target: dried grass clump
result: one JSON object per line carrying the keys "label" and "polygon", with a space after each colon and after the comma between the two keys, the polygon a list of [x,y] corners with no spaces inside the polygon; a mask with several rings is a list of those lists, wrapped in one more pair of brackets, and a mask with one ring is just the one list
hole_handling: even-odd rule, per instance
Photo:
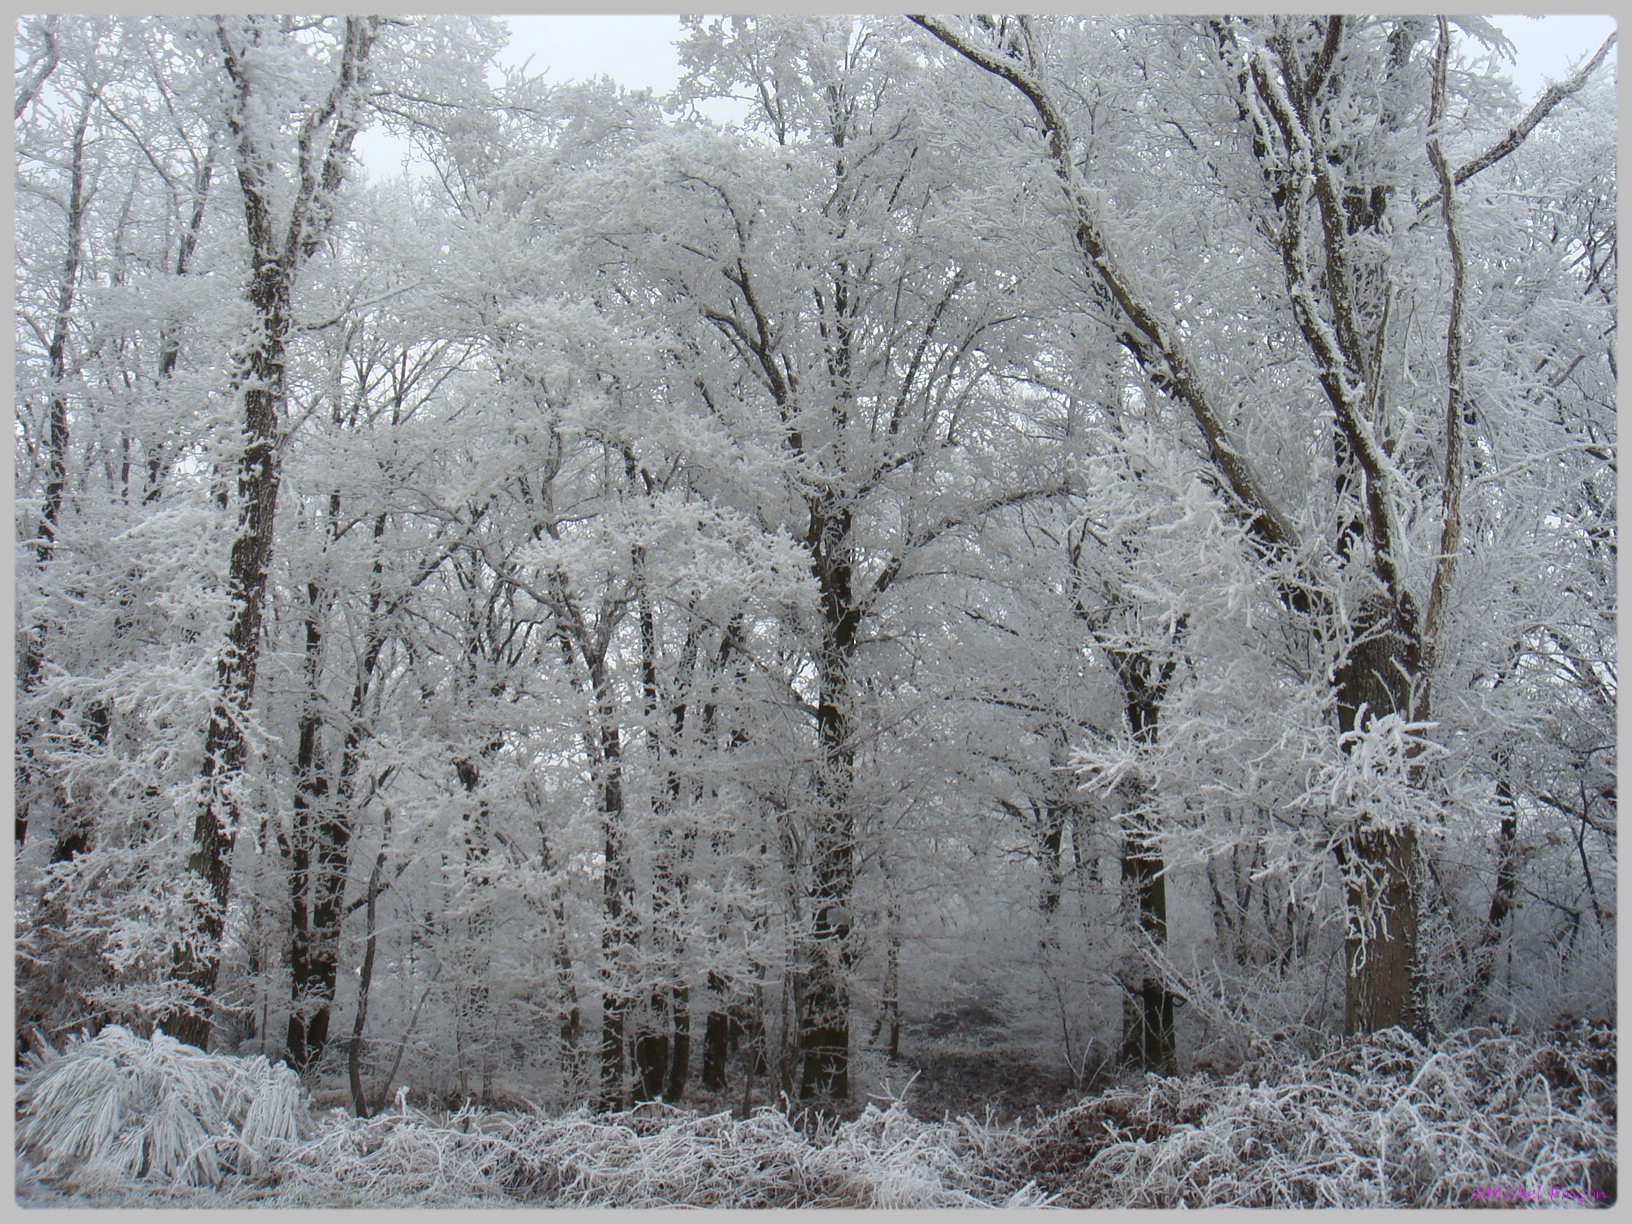
{"label": "dried grass clump", "polygon": [[1450,1035],[1436,1051],[1397,1030],[1350,1042],[1316,1059],[1267,1068],[1258,1083],[1148,1077],[1143,1089],[1116,1091],[1057,1117],[1040,1129],[1031,1171],[1062,1207],[1442,1207],[1474,1205],[1477,1187],[1523,1187],[1540,1192],[1527,1201],[1545,1205],[1553,1188],[1606,1203],[1615,1193],[1615,1063],[1613,1031],[1600,1029],[1537,1037],[1476,1030]]}
{"label": "dried grass clump", "polygon": [[72,1040],[61,1054],[46,1047],[23,1073],[18,1093],[17,1146],[31,1161],[38,1175],[70,1189],[146,1179],[178,1186],[215,1186],[229,1173],[266,1174],[285,1147],[298,1139],[305,1113],[298,1076],[259,1057],[241,1058],[210,1055],[157,1031],[149,1041],[111,1024],[94,1037]]}
{"label": "dried grass clump", "polygon": [[780,1111],[764,1108],[744,1119],[675,1110],[659,1121],[633,1112],[594,1116],[581,1110],[561,1117],[490,1114],[466,1109],[442,1124],[399,1103],[394,1111],[363,1122],[333,1118],[321,1134],[291,1155],[282,1206],[332,1201],[336,1192],[366,1204],[447,1205],[481,1200],[565,1207],[910,1207],[1034,1205],[1043,1197],[1029,1186],[1018,1191],[998,1170],[1017,1161],[1019,1137],[968,1121],[938,1124],[920,1122],[897,1103],[885,1111],[871,1105],[860,1117],[837,1126],[827,1143],[814,1143]]}

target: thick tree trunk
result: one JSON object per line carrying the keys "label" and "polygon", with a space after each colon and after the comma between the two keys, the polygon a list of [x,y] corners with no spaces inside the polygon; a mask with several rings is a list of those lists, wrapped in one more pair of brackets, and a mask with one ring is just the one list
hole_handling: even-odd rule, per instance
{"label": "thick tree trunk", "polygon": [[636,1101],[655,1101],[663,1098],[669,1066],[670,1045],[669,1024],[669,1002],[666,992],[660,990],[653,993],[649,1012],[641,1018],[642,1023],[632,1043],[631,1055],[634,1066]]}
{"label": "thick tree trunk", "polygon": [[818,661],[818,759],[815,792],[816,809],[811,836],[811,884],[807,902],[811,922],[798,998],[798,1045],[802,1060],[800,1098],[842,1101],[849,1096],[851,911],[854,876],[854,756],[850,670],[859,618],[853,594],[849,510],[818,500],[812,506],[811,542],[823,618],[823,636]]}
{"label": "thick tree trunk", "polygon": [[690,1072],[691,1054],[691,1020],[689,987],[681,983],[674,987],[672,1019],[673,1036],[667,1080],[664,1091],[664,1098],[671,1102],[679,1102],[683,1097]]}
{"label": "thick tree trunk", "polygon": [[248,754],[243,722],[252,705],[259,657],[261,619],[273,546],[273,531],[280,478],[277,447],[278,418],[282,396],[289,281],[282,268],[264,264],[255,275],[251,298],[261,321],[260,337],[251,354],[243,399],[247,444],[240,459],[238,480],[239,528],[229,556],[228,587],[232,609],[225,649],[217,665],[217,698],[206,733],[203,772],[203,796],[194,825],[194,848],[187,865],[200,884],[190,898],[196,926],[191,938],[174,948],[174,977],[184,990],[182,1001],[160,1020],[166,1032],[189,1044],[207,1049],[211,1030],[210,1009],[222,951],[235,840],[241,816],[237,796]]}
{"label": "thick tree trunk", "polygon": [[[1337,848],[1345,879],[1346,940],[1345,1032],[1359,1035],[1398,1025],[1419,1034],[1423,1025],[1416,974],[1418,939],[1417,839],[1413,827],[1375,826],[1362,814],[1361,822]],[[1346,734],[1361,731],[1376,718],[1409,712],[1413,681],[1419,670],[1414,614],[1377,598],[1362,603],[1350,617],[1356,638],[1335,674],[1339,729]]]}
{"label": "thick tree trunk", "polygon": [[703,1042],[703,1060],[701,1072],[701,1082],[705,1091],[714,1092],[723,1090],[728,1086],[727,1067],[735,1021],[727,1010],[730,993],[727,980],[711,969],[706,979],[711,1005],[705,1020]]}
{"label": "thick tree trunk", "polygon": [[1397,830],[1369,829],[1353,838],[1345,873],[1348,925],[1345,942],[1347,970],[1345,997],[1345,1032],[1363,1035],[1396,1025],[1421,1034],[1423,1021],[1417,1001],[1416,961],[1417,941],[1417,891],[1415,881],[1416,834],[1413,828],[1404,827]]}
{"label": "thick tree trunk", "polygon": [[[1164,864],[1149,814],[1142,814],[1148,795],[1146,783],[1136,781],[1128,787],[1129,825],[1124,834],[1120,857],[1121,880],[1139,943],[1137,981],[1125,981],[1122,1059],[1131,1065],[1164,1074],[1172,1073],[1176,1065],[1175,997],[1168,988],[1159,962],[1167,947],[1168,919]],[[1153,749],[1159,742],[1161,709],[1177,662],[1172,658],[1161,659],[1146,651],[1107,648],[1123,691],[1124,712],[1133,741],[1143,749]]]}
{"label": "thick tree trunk", "polygon": [[[1159,971],[1148,963],[1144,973],[1125,998],[1122,1058],[1125,1063],[1162,1074],[1172,1074],[1176,1066],[1175,997],[1166,987]],[[1161,852],[1148,837],[1131,831],[1122,842],[1121,869],[1123,885],[1137,911],[1137,931],[1156,950],[1164,949],[1167,943],[1168,915]]]}
{"label": "thick tree trunk", "polygon": [[[1156,958],[1167,948],[1168,915],[1162,854],[1152,835],[1144,829],[1130,827],[1123,837],[1120,860],[1122,886],[1129,904],[1133,907],[1138,936],[1148,949],[1139,955],[1144,968],[1137,983],[1125,983],[1122,1060],[1130,1065],[1163,1074],[1172,1074],[1176,1066],[1175,996],[1167,989]],[[1166,688],[1165,674],[1149,700],[1130,701],[1130,716],[1134,722],[1136,738],[1148,744],[1155,741],[1160,695]],[[1132,807],[1137,808],[1146,795],[1142,785],[1131,788]],[[1141,658],[1146,673],[1154,666]]]}

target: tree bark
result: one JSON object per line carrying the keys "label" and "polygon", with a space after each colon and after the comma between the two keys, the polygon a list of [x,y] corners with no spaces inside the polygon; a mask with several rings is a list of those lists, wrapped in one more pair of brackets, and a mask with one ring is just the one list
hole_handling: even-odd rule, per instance
{"label": "tree bark", "polygon": [[383,874],[392,823],[391,809],[386,808],[380,846],[368,881],[365,905],[365,951],[359,974],[358,999],[347,1054],[347,1074],[354,1113],[357,1118],[367,1118],[370,1113],[361,1074],[361,1062],[376,955],[378,931],[376,905],[382,886]]}
{"label": "tree bark", "polygon": [[[68,344],[73,305],[78,288],[83,247],[85,199],[84,147],[92,98],[87,93],[76,122],[70,153],[65,250],[47,359],[51,391],[48,418],[46,481],[35,545],[35,563],[41,569],[47,568],[54,557],[67,481],[67,459],[70,435],[66,381]],[[16,753],[15,844],[20,847],[26,844],[33,791],[32,742],[38,730],[38,720],[18,726],[21,734]],[[26,696],[38,685],[46,626],[35,622],[25,633],[19,669],[19,690]],[[53,17],[47,27],[50,65],[56,64]],[[53,709],[52,722],[61,715]]]}
{"label": "tree bark", "polygon": [[[1399,1026],[1420,1034],[1423,1023],[1415,974],[1418,929],[1417,840],[1413,827],[1375,827],[1365,816],[1337,847],[1345,881],[1346,935],[1345,1031],[1354,1035]],[[1420,674],[1414,617],[1380,596],[1365,602],[1350,615],[1355,638],[1334,675],[1339,729],[1344,736],[1361,732],[1379,717],[1408,716],[1413,678]]]}
{"label": "tree bark", "polygon": [[628,955],[635,945],[634,889],[627,854],[620,735],[612,720],[611,697],[606,676],[597,673],[594,683],[602,724],[596,735],[601,776],[601,813],[603,829],[603,866],[602,889],[604,917],[602,948],[601,1108],[616,1111],[628,1104],[625,1077],[625,1037],[634,1002],[626,981]]}
{"label": "tree bark", "polygon": [[854,818],[851,806],[854,786],[853,699],[850,673],[860,616],[852,586],[850,508],[819,497],[811,499],[810,542],[823,622],[818,660],[818,751],[811,849],[812,880],[807,900],[811,924],[799,989],[798,1046],[802,1059],[799,1098],[841,1101],[849,1096],[851,909],[854,880]]}
{"label": "tree bark", "polygon": [[[259,657],[262,614],[274,544],[274,529],[280,481],[280,415],[286,399],[285,349],[292,322],[291,305],[295,279],[330,221],[332,199],[343,178],[343,163],[358,129],[354,111],[378,18],[347,18],[337,80],[328,97],[305,117],[299,138],[296,195],[286,220],[275,219],[271,175],[276,158],[257,129],[254,77],[244,59],[247,48],[235,40],[224,17],[216,22],[223,67],[233,95],[228,111],[252,264],[247,295],[255,323],[243,364],[242,405],[245,441],[237,469],[237,531],[229,554],[227,584],[230,610],[225,647],[217,663],[216,695],[205,736],[202,788],[187,866],[197,881],[188,893],[195,928],[172,948],[173,975],[181,998],[160,1019],[167,1031],[187,1043],[207,1049],[211,1026],[210,1008],[220,964],[243,777],[249,751],[244,724],[252,709]],[[333,120],[333,130],[319,168],[312,145],[319,131]]]}

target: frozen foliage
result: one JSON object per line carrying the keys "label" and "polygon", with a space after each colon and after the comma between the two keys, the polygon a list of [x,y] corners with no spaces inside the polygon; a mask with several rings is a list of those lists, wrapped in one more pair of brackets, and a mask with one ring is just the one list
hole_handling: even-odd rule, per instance
{"label": "frozen foliage", "polygon": [[[1562,1194],[1600,1203],[1615,1198],[1615,1062],[1613,1030],[1586,1027],[1539,1037],[1468,1029],[1431,1048],[1396,1030],[1301,1061],[1261,1045],[1258,1060],[1233,1079],[1148,1076],[1142,1085],[1120,1087],[1028,1128],[982,1125],[965,1118],[925,1123],[896,1101],[810,1135],[771,1107],[744,1118],[647,1106],[617,1114],[503,1114],[467,1109],[441,1119],[398,1102],[371,1120],[327,1114],[304,1140],[269,1147],[268,1118],[278,1117],[277,1138],[294,1137],[293,1084],[261,1061],[206,1057],[162,1037],[148,1044],[115,1029],[48,1062],[25,1086],[18,1187],[22,1202],[93,1206],[340,1206],[791,1207],[908,1208],[1001,1206],[1148,1207],[1469,1206],[1494,1187],[1546,1203]],[[209,1112],[197,1136],[167,1138],[170,1165],[103,1162],[118,1177],[95,1179],[74,1154],[109,1148],[122,1111],[179,1117],[184,1101],[200,1101]],[[118,1083],[117,1071],[139,1070],[150,1110],[125,1108],[139,1096]],[[214,1169],[213,1187],[194,1188],[173,1169]],[[243,1101],[276,1101],[253,1124]],[[200,1145],[213,1155],[190,1166],[179,1152]],[[249,1149],[270,1157],[264,1166],[234,1158]],[[254,1167],[262,1176],[222,1178],[222,1172]]]}
{"label": "frozen foliage", "polygon": [[883,1110],[871,1105],[858,1118],[838,1125],[827,1141],[814,1142],[779,1110],[761,1109],[745,1119],[675,1111],[664,1117],[642,1117],[639,1111],[595,1116],[580,1110],[560,1117],[460,1112],[443,1125],[400,1104],[393,1112],[365,1121],[333,1120],[312,1140],[291,1154],[290,1185],[280,1205],[329,1204],[341,1189],[367,1204],[444,1205],[481,1199],[570,1207],[783,1207],[920,1208],[1034,1204],[1042,1197],[1030,1186],[1015,1188],[1003,1174],[1020,1153],[1021,1137],[969,1121],[926,1123],[914,1117],[898,1102]]}
{"label": "frozen foliage", "polygon": [[18,1095],[17,1147],[37,1165],[39,1174],[87,1186],[136,1177],[183,1186],[218,1185],[227,1173],[260,1174],[267,1171],[284,1146],[298,1139],[305,1112],[298,1077],[287,1068],[273,1066],[263,1057],[240,1058],[210,1055],[157,1031],[150,1041],[110,1024],[95,1037],[71,1041],[63,1053],[45,1050],[26,1074]]}
{"label": "frozen foliage", "polygon": [[1446,1207],[1471,1205],[1478,1190],[1502,1187],[1544,1191],[1533,1202],[1547,1203],[1552,1188],[1603,1202],[1615,1197],[1616,1124],[1614,1032],[1599,1028],[1540,1037],[1467,1030],[1430,1049],[1396,1028],[1305,1061],[1267,1057],[1234,1082],[1148,1076],[1144,1087],[1120,1089],[1059,1115],[1041,1128],[1032,1171],[1063,1207]]}

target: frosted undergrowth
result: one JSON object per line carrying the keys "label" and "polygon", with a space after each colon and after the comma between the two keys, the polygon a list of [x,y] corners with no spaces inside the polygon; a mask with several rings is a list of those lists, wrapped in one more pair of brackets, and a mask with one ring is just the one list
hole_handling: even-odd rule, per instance
{"label": "frosted undergrowth", "polygon": [[291,1154],[284,1205],[317,1204],[339,1185],[368,1203],[443,1204],[481,1199],[570,1207],[968,1207],[1033,1204],[1042,1197],[1029,1187],[1015,1188],[999,1171],[1016,1163],[1019,1136],[967,1120],[923,1123],[897,1102],[839,1125],[828,1142],[814,1143],[779,1110],[764,1108],[741,1120],[729,1114],[700,1115],[679,1111],[659,1119],[631,1114],[594,1115],[581,1111],[558,1117],[462,1112],[444,1123],[402,1108],[364,1122],[336,1120]]}
{"label": "frosted undergrowth", "polygon": [[48,1048],[35,1053],[18,1093],[17,1145],[40,1176],[87,1188],[140,1178],[176,1186],[215,1186],[231,1173],[259,1176],[269,1172],[285,1148],[297,1140],[307,1115],[297,1075],[258,1056],[243,1058],[210,1055],[159,1032],[147,1040],[111,1024],[93,1038],[72,1039],[62,1053]]}
{"label": "frosted undergrowth", "polygon": [[1061,1206],[1094,1207],[1440,1207],[1471,1206],[1498,1190],[1516,1204],[1603,1203],[1614,1199],[1616,1140],[1614,1033],[1603,1029],[1542,1037],[1470,1031],[1449,1036],[1433,1049],[1396,1030],[1344,1045],[1316,1059],[1265,1066],[1241,1082],[1149,1077],[1144,1086],[1109,1093],[1045,1123],[1032,1169]]}
{"label": "frosted undergrowth", "polygon": [[[1612,1201],[1616,1168],[1614,1031],[1581,1029],[1562,1034],[1458,1033],[1431,1048],[1397,1031],[1343,1044],[1317,1059],[1267,1058],[1233,1078],[1155,1077],[1102,1094],[1029,1128],[986,1126],[969,1119],[923,1122],[898,1101],[829,1127],[814,1140],[779,1111],[766,1107],[745,1118],[672,1109],[606,1114],[421,1113],[404,1102],[369,1120],[326,1114],[295,1136],[286,1094],[293,1077],[256,1059],[212,1058],[163,1039],[144,1044],[121,1030],[78,1045],[26,1076],[20,1096],[18,1200],[39,1205],[215,1207],[616,1206],[911,1208],[1050,1205],[1080,1207],[1254,1206],[1437,1207],[1478,1205],[1495,1189],[1530,1195],[1508,1201],[1535,1204]],[[179,1102],[199,1103],[199,1133],[149,1148],[166,1156],[133,1162],[129,1125],[180,1131]],[[257,1100],[278,1101],[276,1135],[267,1129],[268,1104],[250,1121]],[[106,1171],[101,1179],[86,1174],[87,1160]]]}

